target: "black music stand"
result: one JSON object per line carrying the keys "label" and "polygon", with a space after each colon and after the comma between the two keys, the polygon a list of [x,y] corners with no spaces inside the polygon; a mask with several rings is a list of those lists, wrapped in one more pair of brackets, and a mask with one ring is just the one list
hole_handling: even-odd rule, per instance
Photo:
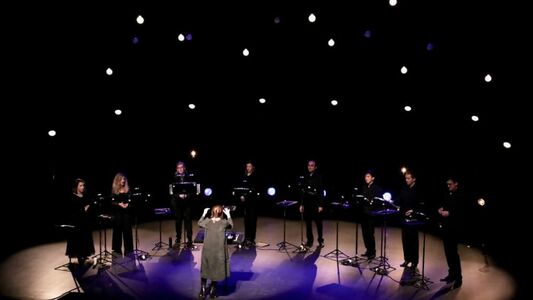
{"label": "black music stand", "polygon": [[150,254],[143,250],[139,250],[138,247],[139,240],[138,233],[138,218],[141,204],[146,204],[149,202],[150,194],[145,194],[140,191],[138,187],[135,187],[132,196],[133,203],[132,204],[133,208],[134,220],[135,243],[134,245],[135,247],[132,253],[135,259],[145,260],[150,258]]}
{"label": "black music stand", "polygon": [[292,247],[297,249],[299,247],[287,241],[286,240],[286,211],[287,207],[291,206],[298,203],[297,201],[284,200],[276,203],[278,206],[283,208],[283,241],[276,244],[279,248],[279,251],[288,251],[288,248]]}
{"label": "black music stand", "polygon": [[[368,261],[368,259],[360,257],[358,254],[358,239],[359,233],[358,235],[359,229],[359,222],[355,222],[356,226],[355,233],[355,255],[346,259],[344,259],[341,263],[344,265],[349,265],[353,267],[359,267],[359,262],[360,260],[364,260]],[[362,199],[365,197],[362,195],[355,195],[355,198],[358,199]],[[356,200],[356,205],[357,204],[360,203]],[[357,188],[354,189],[357,191]]]}
{"label": "black music stand", "polygon": [[[344,258],[348,258],[350,257],[338,248],[339,236],[339,220],[340,216],[338,214],[336,222],[336,248],[323,256],[323,257],[331,259],[335,259],[338,262],[340,256]],[[337,208],[337,212],[340,212],[342,208],[343,209],[347,209],[351,207],[349,203],[347,201],[343,203],[339,202],[332,202],[331,204],[332,206]]]}
{"label": "black music stand", "polygon": [[387,231],[387,222],[386,217],[399,212],[399,208],[393,204],[379,197],[375,197],[373,201],[378,201],[380,208],[377,210],[369,212],[370,216],[383,216],[383,224],[381,228],[381,236],[380,255],[377,259],[379,263],[377,267],[371,268],[374,272],[380,275],[388,275],[392,271],[396,270],[396,268],[391,266],[386,255],[386,249],[387,237],[386,239]]}
{"label": "black music stand", "polygon": [[169,244],[162,241],[162,216],[167,215],[171,213],[171,209],[169,208],[155,208],[154,210],[154,214],[158,216],[159,216],[159,242],[155,243],[155,245],[153,249],[152,247],[152,251],[156,250],[157,251],[161,249],[166,245],[166,246],[170,247],[170,245]]}
{"label": "black music stand", "polygon": [[[104,220],[112,220],[113,218],[112,216],[105,214],[101,214],[96,217],[99,219],[100,226],[99,227],[99,253],[91,258],[96,259],[96,263],[93,267],[98,267],[100,271],[100,269],[106,269],[110,267],[107,263],[112,263],[113,257],[112,253],[107,250],[107,230],[104,226]],[[103,243],[102,240],[102,231],[104,232],[103,239]],[[104,245],[104,249],[102,251],[102,244]]]}
{"label": "black music stand", "polygon": [[[243,186],[236,186],[238,187],[233,187],[232,195],[236,198],[238,198],[237,203],[241,204],[240,198],[243,196],[251,195],[252,191],[249,187]],[[239,249],[245,248],[246,249],[249,247],[246,243],[247,236],[245,238],[242,242],[238,243],[236,247]],[[231,212],[232,211],[236,210],[236,205],[235,208],[232,210],[232,207],[230,207]],[[246,210],[244,210],[245,215],[246,213]],[[245,220],[246,220],[246,216],[245,216]]]}
{"label": "black music stand", "polygon": [[[429,290],[429,285],[434,283],[429,278],[425,276],[425,264],[426,242],[426,234],[425,230],[422,230],[423,234],[422,257],[422,268],[420,276],[417,276],[416,281],[413,285],[418,288],[423,288],[421,289]],[[411,226],[422,227],[428,223],[429,219],[424,213],[420,212],[414,212],[401,223],[406,226]]]}
{"label": "black music stand", "polygon": [[296,250],[293,251],[293,253],[304,253],[310,250],[310,248],[304,243],[303,236],[303,231],[304,231],[303,227],[304,221],[304,217],[303,212],[300,212],[301,217],[300,219],[300,223],[301,243]]}

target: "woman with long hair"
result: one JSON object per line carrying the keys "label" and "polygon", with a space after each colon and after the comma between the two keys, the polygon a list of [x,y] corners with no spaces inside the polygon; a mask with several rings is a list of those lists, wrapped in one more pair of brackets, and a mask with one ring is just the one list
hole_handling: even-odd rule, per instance
{"label": "woman with long hair", "polygon": [[[201,267],[201,289],[199,294],[199,298],[204,298],[207,294],[206,284],[208,279],[211,280],[209,291],[210,298],[216,298],[216,287],[218,282],[230,276],[229,258],[226,241],[226,237],[225,230],[233,227],[229,208],[224,208],[220,205],[215,205],[211,210],[210,218],[205,218],[210,208],[205,208],[202,216],[198,222],[199,226],[205,229],[204,238],[204,245],[202,250]],[[223,213],[226,215],[227,219],[223,219]]]}
{"label": "woman with long hair", "polygon": [[80,265],[84,263],[90,255],[95,253],[94,243],[90,223],[89,213],[90,211],[90,202],[85,195],[86,184],[85,180],[79,178],[74,181],[71,198],[68,204],[71,223],[74,226],[68,237],[67,242],[66,254],[69,258],[76,257]]}
{"label": "woman with long hair", "polygon": [[124,253],[129,254],[133,252],[133,239],[132,224],[133,218],[131,214],[131,196],[127,177],[121,173],[117,173],[113,179],[112,190],[112,194],[111,196],[114,215],[112,245],[112,249],[115,254],[122,255],[122,238],[124,241]]}

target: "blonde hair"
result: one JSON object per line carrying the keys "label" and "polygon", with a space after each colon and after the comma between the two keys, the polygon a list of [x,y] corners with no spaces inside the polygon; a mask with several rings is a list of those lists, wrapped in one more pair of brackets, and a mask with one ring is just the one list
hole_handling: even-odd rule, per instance
{"label": "blonde hair", "polygon": [[211,218],[220,218],[222,216],[223,208],[221,205],[216,205],[212,207],[211,212]]}
{"label": "blonde hair", "polygon": [[[117,194],[121,193],[121,190],[124,193],[128,193],[129,191],[129,185],[127,177],[122,173],[117,173],[114,178],[113,180],[112,189],[112,194]],[[123,178],[125,180],[125,184],[122,190],[121,182]]]}

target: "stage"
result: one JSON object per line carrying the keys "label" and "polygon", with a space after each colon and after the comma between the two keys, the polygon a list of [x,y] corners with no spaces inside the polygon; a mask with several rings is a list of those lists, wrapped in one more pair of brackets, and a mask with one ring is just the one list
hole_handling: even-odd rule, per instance
{"label": "stage", "polygon": [[[392,268],[387,275],[380,275],[371,270],[377,265],[376,259],[371,262],[361,261],[358,267],[346,266],[336,260],[335,256],[323,257],[335,248],[336,222],[331,220],[324,221],[325,248],[320,249],[312,248],[308,253],[293,253],[293,248],[281,252],[276,245],[283,240],[283,220],[275,218],[258,218],[257,242],[269,245],[247,250],[229,244],[231,264],[231,277],[218,285],[221,299],[453,299],[512,299],[517,285],[511,275],[496,266],[477,249],[459,245],[463,272],[463,287],[452,290],[451,285],[438,281],[448,273],[442,243],[439,237],[426,234],[425,275],[433,282],[428,289],[400,285],[400,280],[407,275],[399,265],[403,260],[400,229],[388,227],[386,255]],[[136,260],[129,257],[115,258],[108,268],[100,268],[98,264],[86,266],[72,265],[68,268],[54,269],[69,261],[64,255],[66,242],[61,242],[41,245],[23,250],[5,259],[0,266],[0,296],[15,299],[89,298],[100,299],[197,299],[200,283],[199,268],[202,244],[196,244],[199,250],[193,251],[177,248],[152,250],[159,239],[159,221],[140,224],[138,228],[139,240],[139,249],[149,252],[151,256],[146,260]],[[339,222],[339,249],[351,257],[355,252],[355,223]],[[287,242],[300,245],[300,222],[288,219],[286,236]],[[168,238],[175,236],[173,220],[164,220],[162,224],[162,241],[168,243]],[[243,232],[243,218],[236,218],[234,231]],[[417,269],[422,272],[422,233],[420,233],[420,261]],[[377,226],[375,235],[379,254],[381,229]],[[99,231],[94,231],[95,248],[99,252]],[[360,233],[357,253],[365,251]],[[107,245],[110,252],[111,238],[111,229],[107,229]],[[195,236],[199,229],[194,221],[193,230]]]}

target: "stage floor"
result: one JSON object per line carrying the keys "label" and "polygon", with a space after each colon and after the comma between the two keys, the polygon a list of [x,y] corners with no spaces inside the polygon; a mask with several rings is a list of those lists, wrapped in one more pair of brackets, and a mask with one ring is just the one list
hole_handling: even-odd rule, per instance
{"label": "stage floor", "polygon": [[[218,286],[221,299],[446,299],[512,299],[517,286],[511,275],[486,260],[479,250],[460,245],[460,253],[463,271],[463,286],[454,290],[438,280],[447,275],[447,266],[440,238],[426,234],[425,274],[432,282],[428,290],[409,285],[405,286],[400,285],[400,279],[410,277],[399,265],[403,260],[400,229],[388,227],[386,257],[393,268],[388,275],[378,275],[372,269],[378,262],[361,261],[359,267],[345,266],[340,263],[344,257],[339,257],[339,264],[335,256],[323,257],[335,249],[336,221],[324,221],[325,247],[305,253],[293,253],[292,249],[280,252],[276,244],[283,240],[283,220],[274,218],[258,218],[257,242],[269,245],[248,250],[239,249],[233,245],[229,245],[231,264],[231,278]],[[139,249],[149,252],[151,257],[144,261],[123,257],[114,259],[109,268],[94,266],[54,269],[69,261],[64,255],[66,242],[61,242],[41,245],[23,250],[5,259],[0,265],[0,296],[15,299],[50,299],[60,297],[67,299],[197,299],[200,282],[201,243],[196,251],[165,247],[157,251],[151,250],[159,240],[159,221],[139,224]],[[339,249],[351,257],[355,254],[355,223],[339,222]],[[300,222],[289,219],[286,232],[287,242],[300,245]],[[165,220],[162,224],[162,242],[168,242],[168,238],[175,236],[173,220]],[[243,218],[236,218],[234,231],[243,232]],[[360,255],[365,251],[360,233],[357,250]],[[381,229],[377,226],[375,235],[379,253]],[[99,251],[99,231],[94,231],[95,249]],[[422,272],[422,233],[420,233],[420,262],[418,268]],[[111,229],[107,229],[108,251],[111,244]],[[195,236],[199,229],[195,221],[193,231]],[[76,284],[78,284],[83,295],[77,293]]]}

